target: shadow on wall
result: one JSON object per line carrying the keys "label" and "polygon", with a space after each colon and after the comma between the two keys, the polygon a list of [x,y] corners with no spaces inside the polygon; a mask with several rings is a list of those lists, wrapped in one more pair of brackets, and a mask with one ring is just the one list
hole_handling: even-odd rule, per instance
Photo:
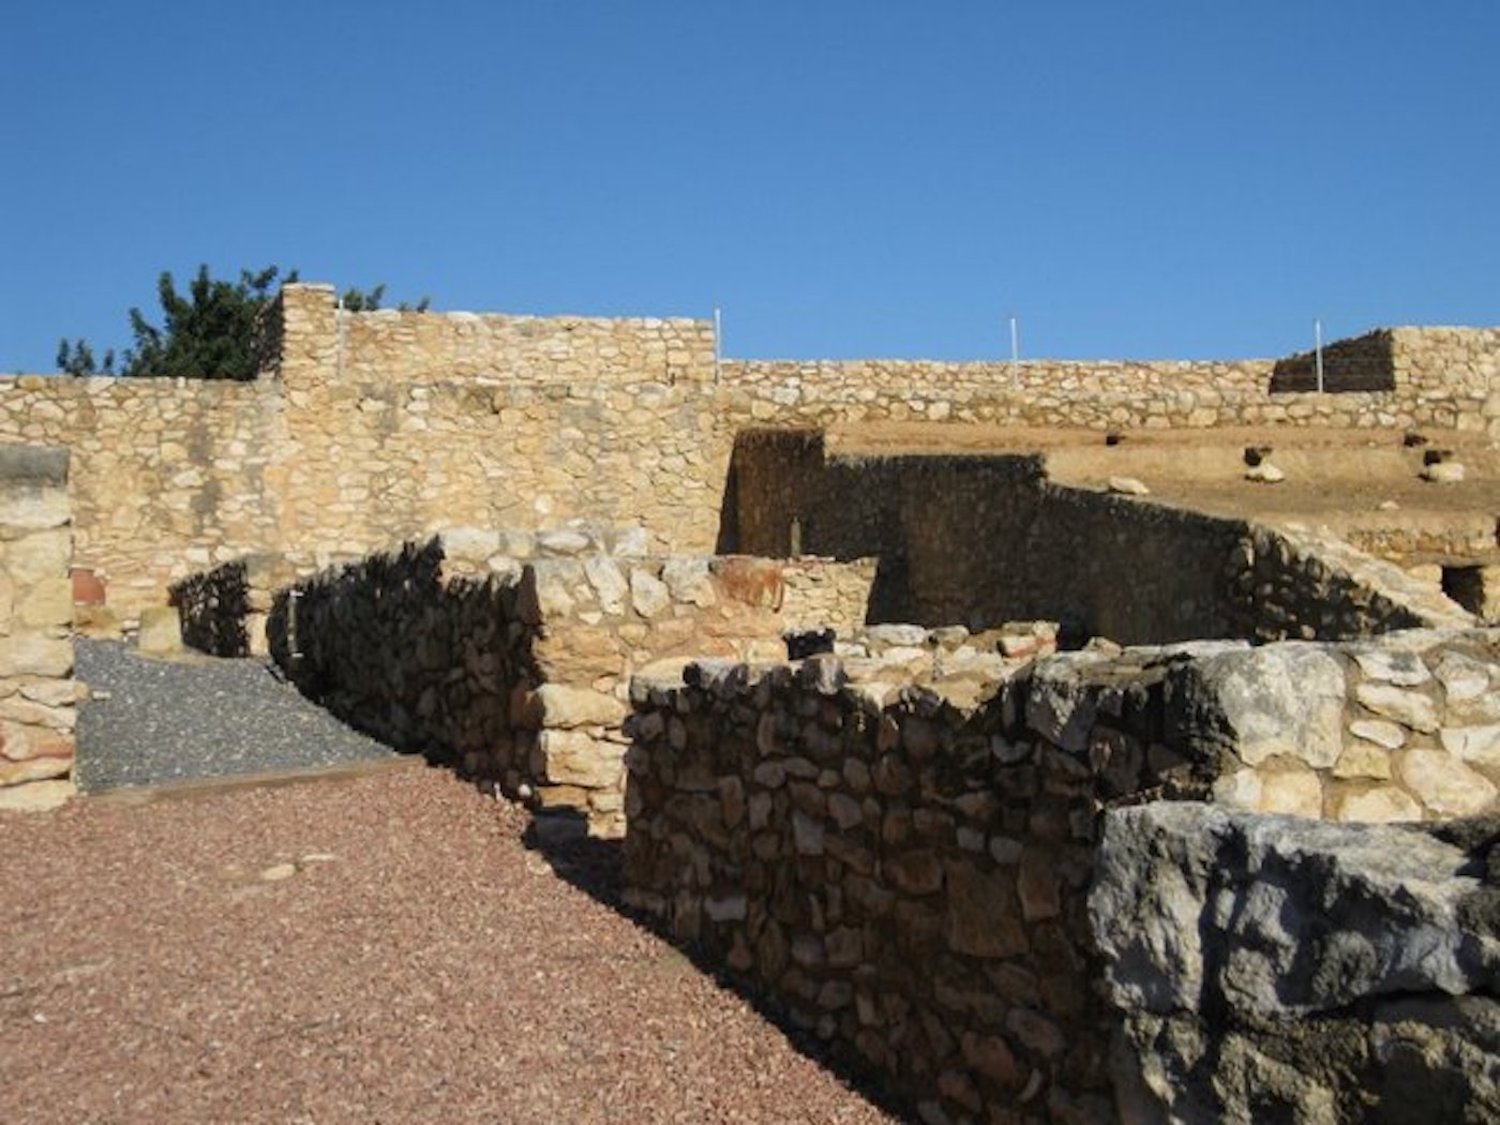
{"label": "shadow on wall", "polygon": [[[1323,349],[1323,389],[1329,393],[1364,392],[1390,392],[1396,390],[1393,336],[1390,330],[1377,330],[1363,336],[1334,343]],[[1269,387],[1270,393],[1312,392],[1318,389],[1316,353],[1305,352],[1279,360],[1274,365]]]}
{"label": "shadow on wall", "polygon": [[326,573],[275,595],[267,628],[270,654],[299,689],[343,720],[402,752],[416,753],[479,778],[494,777],[513,763],[511,692],[538,683],[532,654],[535,631],[517,613],[515,585],[444,576],[442,542],[436,538]]}
{"label": "shadow on wall", "polygon": [[1245,525],[1106,494],[1054,486],[1047,481],[1040,455],[828,457],[820,431],[747,431],[736,442],[723,508],[720,548],[773,557],[804,553],[840,559],[875,556],[880,560],[868,620],[988,629],[1012,620],[1056,620],[1072,635],[1103,635],[1124,643],[1159,643],[1235,634],[1231,577]]}
{"label": "shadow on wall", "polygon": [[867,619],[869,623],[962,624],[978,630],[1027,615],[1011,611],[1010,599],[996,599],[989,573],[1003,563],[988,526],[1028,522],[1028,513],[1016,509],[1034,507],[1043,472],[1041,459],[1033,455],[970,457],[857,457],[828,459],[821,430],[758,430],[741,433],[734,448],[723,501],[718,551],[771,557],[824,556],[840,560],[879,558]]}

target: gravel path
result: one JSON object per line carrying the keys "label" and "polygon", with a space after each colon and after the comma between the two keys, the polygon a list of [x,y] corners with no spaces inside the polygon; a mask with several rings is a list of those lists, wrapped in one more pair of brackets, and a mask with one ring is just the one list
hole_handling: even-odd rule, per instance
{"label": "gravel path", "polygon": [[681,954],[577,886],[586,880],[524,845],[525,813],[418,762],[359,779],[138,803],[82,798],[54,813],[0,816],[0,917],[0,1122],[137,1122],[891,1122],[890,1118],[793,1045],[738,997],[698,972]]}
{"label": "gravel path", "polygon": [[255,659],[225,659],[192,655],[172,660],[145,658],[121,642],[79,637],[75,642],[76,673],[97,695],[80,706],[77,737],[77,782],[83,791],[94,792],[117,787],[319,767],[396,756],[390,748],[346,726],[272,674],[266,661]]}

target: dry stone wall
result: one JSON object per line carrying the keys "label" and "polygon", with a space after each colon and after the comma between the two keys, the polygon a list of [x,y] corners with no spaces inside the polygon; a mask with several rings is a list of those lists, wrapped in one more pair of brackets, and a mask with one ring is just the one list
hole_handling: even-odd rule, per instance
{"label": "dry stone wall", "polygon": [[738,361],[714,365],[712,331],[706,322],[676,319],[534,318],[398,312],[340,313],[330,286],[286,286],[280,302],[282,347],[275,370],[254,383],[18,377],[0,379],[0,441],[64,445],[75,453],[71,485],[79,566],[104,584],[108,602],[94,615],[129,620],[188,575],[256,551],[308,554],[323,565],[455,525],[537,530],[578,518],[646,528],[655,553],[715,552],[734,435],[754,426],[817,427],[864,420],[997,421],[1046,426],[1328,425],[1466,430],[1500,436],[1496,329],[1391,330],[1395,390],[1322,395],[1269,393],[1272,362],[947,364],[916,361],[821,363]]}
{"label": "dry stone wall", "polygon": [[[639,676],[634,683],[625,845],[627,900],[771,1000],[793,1020],[890,1079],[925,1121],[1113,1121],[1138,1100],[1141,1067],[1192,1070],[1200,1056],[1151,1063],[1145,1055],[1171,1053],[1148,1004],[1125,1060],[1110,1045],[1132,1004],[1102,985],[1107,952],[1113,981],[1142,977],[1141,958],[1111,951],[1172,927],[1188,950],[1198,930],[1175,918],[1143,931],[1125,911],[1088,906],[1102,864],[1130,872],[1100,847],[1114,810],[1172,798],[1228,806],[1221,818],[1271,812],[1342,821],[1449,820],[1455,815],[1498,810],[1490,700],[1500,684],[1500,631],[1410,632],[1349,644],[1206,642],[1118,651],[1106,646],[989,671],[990,689],[976,698],[963,684],[900,682],[885,663],[817,655],[791,667],[702,662],[675,676]],[[1296,927],[1326,935],[1339,918],[1278,914],[1275,902],[1255,908],[1278,918],[1288,950],[1277,971],[1318,979]],[[1402,909],[1392,910],[1385,947],[1421,941]],[[1326,904],[1305,878],[1327,870],[1313,862],[1294,887],[1272,880],[1277,893]],[[1463,990],[1480,990],[1500,960],[1469,957]],[[1473,951],[1464,920],[1450,910],[1441,941]],[[1177,966],[1161,971],[1162,987],[1194,988],[1193,976]],[[1139,914],[1165,893],[1142,879],[1133,892]],[[1194,1090],[1211,1086],[1211,1058],[1193,1074]],[[1380,962],[1390,982],[1407,979]]]}
{"label": "dry stone wall", "polygon": [[68,451],[54,448],[0,446],[0,809],[51,808],[73,793],[75,706],[79,689],[73,678],[72,597],[69,573],[72,545],[67,487]]}
{"label": "dry stone wall", "polygon": [[[470,528],[317,575],[275,595],[268,628],[271,653],[299,687],[353,724],[402,750],[421,753],[526,799],[558,825],[615,837],[623,830],[624,733],[629,679],[638,669],[680,666],[700,654],[743,659],[782,658],[786,651],[783,634],[814,621],[853,631],[867,599],[874,563],[675,556],[656,558],[598,553],[597,540],[575,528],[517,537]],[[189,636],[237,647],[255,611],[245,564],[232,564],[181,587]],[[524,560],[503,552],[522,546],[554,553]]]}
{"label": "dry stone wall", "polygon": [[817,432],[754,431],[740,437],[732,466],[720,543],[727,548],[777,556],[799,547],[833,557],[874,556],[880,560],[871,602],[871,620],[985,628],[1015,619],[1054,619],[1080,640],[1098,634],[1123,643],[1154,643],[1204,637],[1333,639],[1420,625],[1455,626],[1468,622],[1468,615],[1434,589],[1325,535],[1282,530],[1171,508],[1137,498],[1059,486],[1047,481],[1040,457],[829,457]]}

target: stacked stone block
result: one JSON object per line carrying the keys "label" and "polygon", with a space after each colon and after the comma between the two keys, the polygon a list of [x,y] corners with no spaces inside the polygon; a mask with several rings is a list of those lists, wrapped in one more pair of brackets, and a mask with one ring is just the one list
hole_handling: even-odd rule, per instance
{"label": "stacked stone block", "polygon": [[0,378],[0,440],[67,446],[74,451],[72,491],[78,564],[104,581],[109,605],[94,612],[100,626],[130,624],[143,606],[161,604],[172,582],[256,551],[304,552],[323,561],[358,555],[453,524],[535,530],[575,518],[646,525],[654,553],[723,551],[720,520],[733,437],[750,426],[828,427],[846,423],[915,421],[1107,429],[1314,426],[1432,430],[1500,437],[1499,331],[1492,329],[1390,329],[1394,390],[1331,394],[1270,393],[1272,362],[938,363],[924,361],[714,362],[711,328],[691,320],[500,317],[428,313],[339,313],[332,286],[287,286],[280,300],[281,350],[274,370],[252,383],[192,380]]}
{"label": "stacked stone block", "polygon": [[[565,527],[533,537],[468,528],[320,574],[277,594],[268,629],[272,654],[301,688],[353,724],[403,750],[423,753],[534,804],[555,826],[617,837],[623,830],[624,732],[630,677],[642,668],[678,668],[700,654],[742,659],[782,658],[785,630],[803,620],[816,620],[849,629],[855,624],[838,616],[867,601],[874,563],[616,555],[593,550],[604,540],[629,548],[635,535]],[[220,570],[193,589],[234,589],[214,605],[244,604],[243,575]],[[520,547],[552,553],[525,560],[504,552]],[[209,612],[213,635],[231,635],[235,631]]]}
{"label": "stacked stone block", "polygon": [[75,706],[79,689],[73,678],[71,557],[72,541],[67,487],[68,455],[66,450],[0,445],[0,808],[53,808],[73,793]]}
{"label": "stacked stone block", "polygon": [[1106,811],[1164,799],[1363,823],[1401,819],[1432,822],[1499,809],[1500,728],[1492,701],[1500,684],[1500,632],[1415,632],[1348,644],[1208,642],[1115,651],[1109,646],[1046,657],[1007,671],[977,698],[954,685],[866,679],[876,669],[828,655],[766,668],[712,661],[688,666],[678,677],[639,676],[634,683],[625,845],[627,900],[771,999],[788,1017],[894,1081],[927,1121],[1115,1120],[1107,1065],[1109,1013],[1093,985],[1099,970],[1086,901]]}

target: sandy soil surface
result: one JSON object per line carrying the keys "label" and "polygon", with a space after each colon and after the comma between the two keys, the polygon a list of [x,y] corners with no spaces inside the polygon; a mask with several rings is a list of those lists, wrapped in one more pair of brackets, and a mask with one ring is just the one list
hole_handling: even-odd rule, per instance
{"label": "sandy soil surface", "polygon": [[0,1122],[872,1122],[892,1120],[669,946],[610,907],[613,867],[595,851],[550,858],[525,846],[526,815],[416,762],[359,779],[138,803],[82,798],[56,813],[0,816]]}
{"label": "sandy soil surface", "polygon": [[[1490,553],[1500,557],[1496,536],[1500,509],[1500,451],[1480,437],[1407,446],[1402,433],[1315,429],[1127,430],[1114,445],[1106,444],[1104,432],[1085,430],[1049,430],[914,423],[870,423],[830,431],[829,450],[846,454],[1043,453],[1051,480],[1082,487],[1105,488],[1111,476],[1131,476],[1145,484],[1156,501],[1232,517],[1330,526],[1337,530],[1462,527],[1476,544],[1486,541]],[[1459,484],[1434,484],[1419,477],[1425,452],[1442,448],[1465,467],[1466,479]],[[1285,480],[1273,485],[1246,480],[1245,449],[1270,447],[1266,458],[1285,473]]]}

